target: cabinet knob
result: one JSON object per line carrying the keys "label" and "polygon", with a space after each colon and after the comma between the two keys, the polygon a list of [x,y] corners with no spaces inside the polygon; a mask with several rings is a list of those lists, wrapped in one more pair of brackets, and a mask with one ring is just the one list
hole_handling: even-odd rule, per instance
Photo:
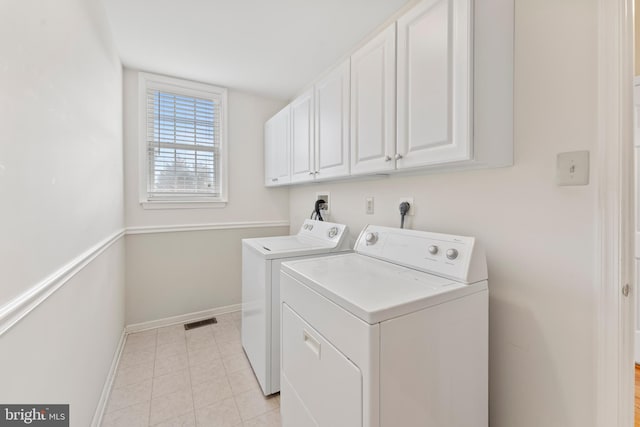
{"label": "cabinet knob", "polygon": [[321,172],[318,170],[314,172],[316,173],[314,174],[318,174]]}
{"label": "cabinet knob", "polygon": [[277,182],[278,180],[278,178],[272,178],[271,181],[273,182]]}
{"label": "cabinet knob", "polygon": [[401,154],[397,153],[396,155],[395,153],[395,159],[398,160],[402,159],[403,156]]}
{"label": "cabinet knob", "polygon": [[310,174],[308,175],[314,175],[314,172],[312,171],[308,173]]}
{"label": "cabinet knob", "polygon": [[388,155],[385,156],[385,161],[387,162],[392,160],[392,157]]}

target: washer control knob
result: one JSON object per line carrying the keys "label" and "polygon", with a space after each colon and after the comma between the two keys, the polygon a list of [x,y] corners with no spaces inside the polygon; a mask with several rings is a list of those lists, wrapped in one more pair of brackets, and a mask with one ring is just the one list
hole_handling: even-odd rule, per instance
{"label": "washer control knob", "polygon": [[303,229],[307,230],[308,228],[308,224],[304,224],[303,227]]}
{"label": "washer control knob", "polygon": [[311,231],[313,228],[314,227],[313,224],[309,224],[308,229]]}
{"label": "washer control knob", "polygon": [[335,237],[338,233],[338,228],[334,226],[328,230],[328,237],[331,238]]}
{"label": "washer control knob", "polygon": [[446,257],[451,260],[453,260],[457,258],[458,256],[458,251],[455,249],[451,248],[446,251]]}
{"label": "washer control knob", "polygon": [[430,245],[428,248],[428,250],[431,255],[435,255],[437,254],[439,250],[437,246],[433,245]]}
{"label": "washer control knob", "polygon": [[376,243],[378,239],[378,237],[377,233],[372,232],[368,232],[365,236],[365,240],[367,245],[372,245]]}

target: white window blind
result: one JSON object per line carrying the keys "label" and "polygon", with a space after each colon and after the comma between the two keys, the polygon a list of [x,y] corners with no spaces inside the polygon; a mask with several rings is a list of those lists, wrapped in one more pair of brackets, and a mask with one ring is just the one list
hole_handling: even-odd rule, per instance
{"label": "white window blind", "polygon": [[147,190],[149,198],[173,198],[177,196],[217,198],[221,196],[220,154],[221,140],[221,98],[216,96],[198,97],[159,89],[149,85],[146,90],[146,136],[148,167]]}

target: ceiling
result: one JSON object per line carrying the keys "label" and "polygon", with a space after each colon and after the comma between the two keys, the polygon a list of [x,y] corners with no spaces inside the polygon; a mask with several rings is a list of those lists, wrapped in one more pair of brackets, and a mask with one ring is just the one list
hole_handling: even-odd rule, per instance
{"label": "ceiling", "polygon": [[310,82],[348,53],[365,37],[409,1],[407,0],[103,0],[121,59],[126,67],[195,80],[258,93],[276,98],[289,99]]}

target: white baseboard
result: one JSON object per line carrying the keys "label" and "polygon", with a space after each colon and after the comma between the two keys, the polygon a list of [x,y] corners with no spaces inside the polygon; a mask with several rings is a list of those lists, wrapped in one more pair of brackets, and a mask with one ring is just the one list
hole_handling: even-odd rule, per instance
{"label": "white baseboard", "polygon": [[126,339],[126,331],[123,330],[113,358],[112,363],[101,394],[91,425],[91,427],[100,427],[108,401],[119,363]]}
{"label": "white baseboard", "polygon": [[233,305],[225,306],[212,309],[175,316],[151,321],[127,325],[124,330],[127,334],[156,328],[197,321],[216,316],[241,310],[241,304],[235,304]]}

